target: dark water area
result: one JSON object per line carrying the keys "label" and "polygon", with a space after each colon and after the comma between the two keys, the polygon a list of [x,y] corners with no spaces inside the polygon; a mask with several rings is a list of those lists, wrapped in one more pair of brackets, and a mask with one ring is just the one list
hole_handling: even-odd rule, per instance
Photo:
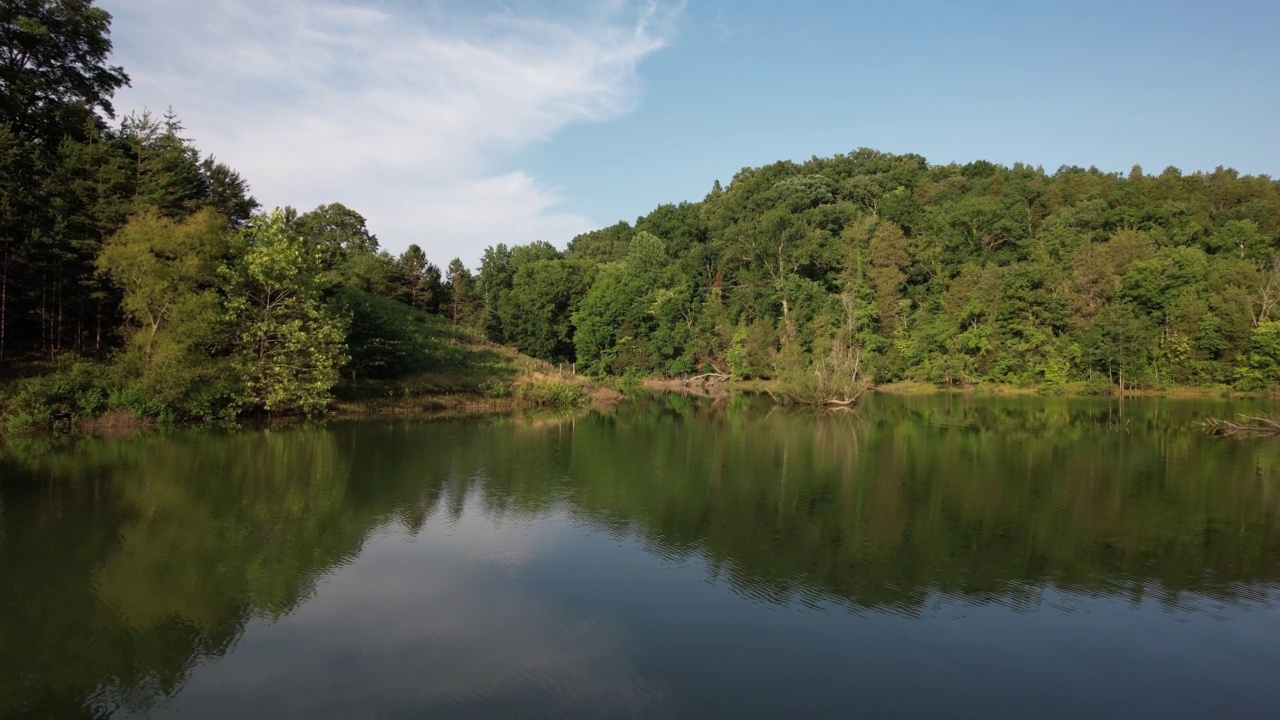
{"label": "dark water area", "polygon": [[188,432],[64,445],[12,444],[0,453],[0,715],[8,717],[1082,717],[1280,717],[1280,443],[1273,439],[1217,439],[1194,432],[1195,420],[1253,408],[1209,401],[874,396],[855,414],[789,413],[745,396],[713,403],[670,395],[574,417],[364,422],[228,433]]}

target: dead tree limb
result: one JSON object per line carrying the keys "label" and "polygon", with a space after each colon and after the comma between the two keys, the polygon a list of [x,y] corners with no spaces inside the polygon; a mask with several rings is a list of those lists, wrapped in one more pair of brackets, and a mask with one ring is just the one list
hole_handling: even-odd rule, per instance
{"label": "dead tree limb", "polygon": [[1240,415],[1238,422],[1219,418],[1207,418],[1199,424],[1200,429],[1209,434],[1219,436],[1257,436],[1280,435],[1280,417]]}

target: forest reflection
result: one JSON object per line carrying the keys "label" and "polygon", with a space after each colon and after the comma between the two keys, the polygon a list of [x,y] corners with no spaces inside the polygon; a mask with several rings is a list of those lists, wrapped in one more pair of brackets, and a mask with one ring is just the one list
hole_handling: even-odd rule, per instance
{"label": "forest reflection", "polygon": [[661,557],[701,560],[712,577],[759,603],[826,605],[912,617],[940,602],[995,603],[1035,612],[1047,590],[1111,596],[1175,609],[1206,603],[1250,606],[1274,604],[1280,573],[1280,445],[1268,440],[1222,441],[1189,431],[1203,404],[1156,401],[1105,402],[1027,398],[872,398],[857,414],[788,413],[744,395],[715,402],[672,395],[641,400],[582,415],[429,422],[385,421],[226,433],[195,432],[121,440],[84,440],[66,447],[11,446],[0,461],[0,654],[0,714],[58,716],[143,712],[179,690],[195,665],[228,652],[252,620],[275,621],[311,599],[321,579],[357,559],[370,535],[393,527],[415,535],[432,521],[465,525],[477,510],[490,525],[567,515],[592,532],[633,538]]}

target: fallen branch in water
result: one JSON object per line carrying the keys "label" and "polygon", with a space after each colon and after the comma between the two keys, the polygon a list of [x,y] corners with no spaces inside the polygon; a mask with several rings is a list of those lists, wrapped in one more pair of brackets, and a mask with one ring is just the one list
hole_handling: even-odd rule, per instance
{"label": "fallen branch in water", "polygon": [[685,380],[685,384],[694,384],[700,382],[704,384],[720,381],[727,381],[731,379],[731,376],[720,372],[712,372],[690,377]]}
{"label": "fallen branch in water", "polygon": [[732,379],[727,375],[720,375],[712,373],[688,378],[681,377],[662,379],[649,378],[643,381],[643,387],[656,391],[673,393],[687,396],[717,398],[728,395],[729,391],[721,383]]}
{"label": "fallen branch in water", "polygon": [[822,407],[834,410],[850,410],[865,392],[870,389],[870,385],[864,385],[840,396],[815,397],[811,395],[805,396],[787,392],[785,396],[790,403]]}
{"label": "fallen branch in water", "polygon": [[1220,436],[1245,436],[1280,435],[1280,417],[1254,416],[1241,415],[1238,421],[1231,421],[1219,418],[1208,418],[1202,421],[1199,426],[1201,430],[1210,434]]}

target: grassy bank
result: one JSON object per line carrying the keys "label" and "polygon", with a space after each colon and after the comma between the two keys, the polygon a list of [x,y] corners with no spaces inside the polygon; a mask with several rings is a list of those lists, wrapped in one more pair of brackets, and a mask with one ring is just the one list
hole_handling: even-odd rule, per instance
{"label": "grassy bank", "polygon": [[[364,377],[346,373],[334,388],[326,416],[408,415],[447,412],[476,413],[571,408],[609,402],[620,396],[612,384],[575,375],[569,368],[537,360],[482,339],[475,332],[430,316],[409,364],[418,371],[390,377]],[[191,425],[228,425],[247,420],[288,417],[289,413],[244,412],[223,384],[206,382],[179,396],[165,396],[164,388],[149,384],[119,364],[67,356],[54,363],[29,362],[10,369],[0,385],[0,435],[24,435],[83,433],[110,435],[151,428]]]}
{"label": "grassy bank", "polygon": [[609,385],[592,381],[579,376],[552,374],[534,371],[507,378],[485,380],[478,383],[461,383],[453,377],[412,378],[392,384],[381,384],[375,393],[366,386],[361,394],[337,399],[332,406],[331,415],[340,416],[433,414],[443,412],[471,413],[510,412],[531,409],[568,409],[616,401],[622,395]]}
{"label": "grassy bank", "polygon": [[[569,409],[612,404],[623,397],[622,388],[639,386],[651,391],[716,397],[738,392],[767,394],[782,399],[790,392],[781,380],[737,380],[715,375],[693,378],[590,378],[576,374],[568,367],[539,360],[484,340],[470,330],[438,325],[421,365],[431,369],[395,378],[345,377],[334,389],[326,417],[419,416],[425,415],[509,413],[537,409]],[[218,403],[222,395],[186,397],[181,405],[166,402],[107,363],[70,358],[54,363],[24,365],[0,382],[0,432],[9,435],[70,434],[114,435],[148,429],[186,425],[227,425],[289,415],[243,414]],[[989,384],[938,386],[918,381],[874,385],[873,392],[907,396],[947,393],[980,396],[1119,396],[1119,389],[1105,382],[1032,387]],[[1124,397],[1233,398],[1278,398],[1276,392],[1245,392],[1221,386],[1126,389]]]}

